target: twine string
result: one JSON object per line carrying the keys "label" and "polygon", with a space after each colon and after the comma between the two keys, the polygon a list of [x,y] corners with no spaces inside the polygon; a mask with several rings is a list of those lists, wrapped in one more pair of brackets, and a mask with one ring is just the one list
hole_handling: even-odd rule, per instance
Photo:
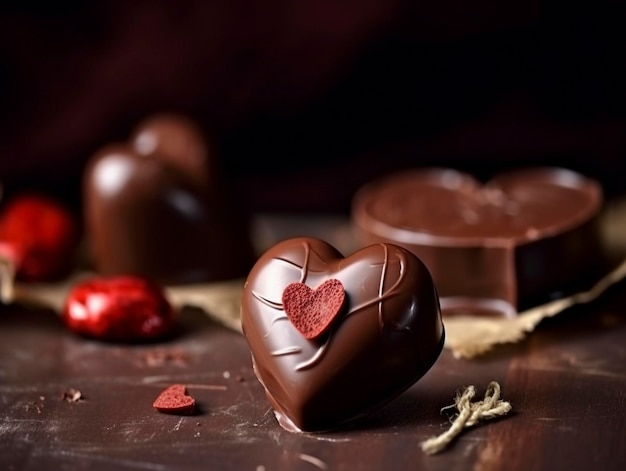
{"label": "twine string", "polygon": [[[428,439],[421,443],[421,447],[424,452],[428,454],[435,454],[443,450],[461,433],[464,428],[470,427],[482,420],[487,420],[505,415],[511,410],[512,406],[508,401],[504,401],[500,399],[500,384],[492,380],[489,384],[483,400],[472,402],[476,392],[476,388],[472,386],[467,387],[460,395],[458,392],[455,398],[453,407],[457,408],[458,414],[448,430],[437,436]],[[448,408],[446,406],[442,411]]]}

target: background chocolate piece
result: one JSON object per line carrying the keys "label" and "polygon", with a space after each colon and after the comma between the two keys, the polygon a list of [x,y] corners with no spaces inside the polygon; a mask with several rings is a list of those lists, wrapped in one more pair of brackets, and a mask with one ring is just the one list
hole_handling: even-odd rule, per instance
{"label": "background chocolate piece", "polygon": [[500,175],[483,185],[469,175],[451,169],[431,168],[390,175],[362,187],[353,198],[352,217],[357,237],[362,245],[378,241],[391,241],[410,249],[424,261],[432,273],[442,299],[442,307],[459,312],[500,312],[505,315],[515,313],[518,308],[527,307],[572,288],[574,283],[589,281],[586,277],[597,276],[603,264],[596,223],[603,201],[602,190],[599,183],[566,169],[541,167],[522,169]]}
{"label": "background chocolate piece", "polygon": [[[291,431],[323,431],[339,427],[356,418],[372,412],[403,392],[426,373],[438,357],[443,346],[444,334],[437,294],[431,277],[424,264],[409,251],[391,244],[376,244],[358,251],[345,258],[329,244],[314,238],[292,238],[276,244],[261,256],[247,278],[242,299],[242,327],[251,350],[256,375],[265,388],[269,400],[282,427]],[[316,341],[307,340],[288,319],[281,304],[284,289],[292,282],[301,282],[314,289],[328,279],[338,279],[346,290],[345,311],[333,320],[329,332]]]}
{"label": "background chocolate piece", "polygon": [[221,185],[217,174],[212,176],[212,172],[217,172],[215,159],[209,153],[209,146],[208,137],[204,135],[198,125],[190,119],[181,115],[169,114],[164,113],[147,117],[135,129],[130,139],[130,144],[139,154],[148,156],[157,155],[159,160],[166,162],[175,167],[182,173],[202,191],[206,191]]}
{"label": "background chocolate piece", "polygon": [[83,202],[88,246],[95,269],[105,275],[130,274],[144,276],[157,281],[170,284],[209,281],[242,277],[248,272],[254,260],[248,225],[248,217],[221,179],[207,144],[197,127],[183,117],[171,115],[159,115],[148,118],[136,131],[128,144],[114,144],[104,147],[93,156],[84,173]]}

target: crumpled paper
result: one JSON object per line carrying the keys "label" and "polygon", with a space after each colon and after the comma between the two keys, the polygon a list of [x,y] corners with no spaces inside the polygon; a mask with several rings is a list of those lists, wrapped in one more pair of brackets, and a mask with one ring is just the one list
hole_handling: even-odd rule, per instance
{"label": "crumpled paper", "polygon": [[[626,277],[626,260],[625,260],[588,290],[535,307],[511,317],[493,318],[457,315],[444,317],[444,322],[446,333],[445,348],[451,351],[455,358],[471,359],[486,353],[501,344],[519,342],[532,332],[543,319],[552,317],[575,305],[588,303],[598,298],[612,285]],[[167,293],[174,307],[181,308],[187,306],[201,309],[213,320],[234,331],[241,333],[240,308],[244,279],[237,279],[222,282],[166,287]],[[81,273],[63,282],[56,284],[29,284],[17,283],[11,295],[13,302],[33,304],[61,313],[67,295],[74,284],[81,279],[95,275],[91,273]],[[611,253],[626,253],[626,197],[607,206],[600,225],[605,246],[609,248]],[[333,222],[330,227],[347,248],[350,242],[349,233],[344,221],[339,223]],[[270,234],[270,239],[265,242],[269,245],[277,238],[284,238],[290,234]],[[317,225],[328,231],[329,226]]]}
{"label": "crumpled paper", "polygon": [[591,289],[532,308],[522,312],[513,317],[501,318],[484,318],[468,316],[455,316],[444,319],[446,334],[446,340],[445,347],[451,350],[455,358],[473,358],[489,351],[499,344],[514,343],[523,340],[542,320],[556,315],[575,305],[588,303],[596,299],[604,293],[610,286],[626,277],[626,260],[616,268],[597,282]]}
{"label": "crumpled paper", "polygon": [[[454,357],[470,359],[490,351],[499,344],[519,342],[532,332],[542,319],[554,316],[574,305],[590,302],[599,297],[606,289],[626,276],[626,259],[619,266],[597,282],[591,289],[541,305],[520,313],[515,317],[499,318],[484,318],[473,316],[457,316],[443,317],[446,334],[445,347],[451,351]],[[174,306],[178,308],[189,307],[199,308],[215,321],[234,331],[241,333],[240,306],[244,280],[238,279],[223,282],[166,287],[167,293]],[[75,282],[93,275],[84,273],[59,284],[16,284],[13,301],[37,305],[61,313],[66,297]]]}
{"label": "crumpled paper", "polygon": [[[241,332],[240,317],[240,301],[245,279],[236,279],[221,282],[175,286],[166,286],[166,295],[175,308],[194,307],[201,309],[213,320],[232,330]],[[60,315],[68,295],[72,287],[81,280],[88,279],[98,275],[84,271],[59,283],[16,283],[13,289],[11,302],[25,304],[55,311]]]}

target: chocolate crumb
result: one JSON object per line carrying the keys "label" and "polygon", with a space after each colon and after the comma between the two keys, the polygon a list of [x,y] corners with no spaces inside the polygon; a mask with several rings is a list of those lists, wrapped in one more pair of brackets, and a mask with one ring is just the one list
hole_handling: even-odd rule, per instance
{"label": "chocolate crumb", "polygon": [[62,393],[61,399],[66,401],[69,402],[75,403],[80,401],[84,399],[81,392],[77,389],[73,388],[66,388]]}
{"label": "chocolate crumb", "polygon": [[177,366],[188,366],[188,359],[183,352],[176,350],[166,350],[160,349],[158,350],[151,350],[142,354],[137,360],[137,364],[140,366],[157,367],[163,366],[169,364],[173,364]]}
{"label": "chocolate crumb", "polygon": [[44,407],[42,403],[38,402],[33,402],[26,404],[23,406],[25,411],[29,411],[33,410],[37,412],[39,414],[41,414],[43,407]]}

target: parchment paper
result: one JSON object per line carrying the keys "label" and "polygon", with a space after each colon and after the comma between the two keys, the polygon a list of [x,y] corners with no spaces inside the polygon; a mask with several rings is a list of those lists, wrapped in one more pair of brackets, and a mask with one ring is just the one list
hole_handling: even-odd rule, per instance
{"label": "parchment paper", "polygon": [[[468,316],[452,316],[444,319],[446,334],[445,347],[450,350],[456,358],[473,358],[487,352],[499,344],[510,343],[520,341],[536,328],[542,319],[554,316],[576,304],[587,303],[599,297],[606,289],[626,276],[626,259],[614,270],[599,281],[589,290],[530,309],[510,318],[484,318]],[[178,308],[190,306],[202,309],[209,317],[230,329],[241,333],[240,316],[240,303],[244,280],[238,279],[226,282],[167,287],[167,293],[172,303]],[[94,275],[85,273],[60,284],[19,284],[15,286],[14,302],[32,304],[51,309],[60,314],[67,295],[72,285],[81,279]]]}
{"label": "parchment paper", "polygon": [[[535,329],[542,319],[554,316],[566,310],[574,305],[588,303],[598,298],[612,285],[626,277],[626,260],[625,260],[588,290],[538,306],[508,318],[485,318],[466,316],[454,316],[444,317],[446,336],[445,348],[449,349],[456,358],[474,358],[491,350],[498,345],[520,341]],[[244,278],[216,283],[166,287],[167,293],[172,303],[178,308],[189,306],[201,309],[212,319],[230,329],[241,333],[240,314],[240,304]],[[94,276],[94,273],[81,273],[59,284],[16,284],[12,294],[13,302],[33,304],[50,309],[60,314],[67,295],[74,283],[86,277]],[[608,207],[603,216],[602,228],[605,245],[609,246],[612,252],[624,253],[622,249],[626,250],[626,198]],[[342,240],[346,241],[346,232],[344,226],[340,233]],[[281,234],[282,238],[293,234]]]}

